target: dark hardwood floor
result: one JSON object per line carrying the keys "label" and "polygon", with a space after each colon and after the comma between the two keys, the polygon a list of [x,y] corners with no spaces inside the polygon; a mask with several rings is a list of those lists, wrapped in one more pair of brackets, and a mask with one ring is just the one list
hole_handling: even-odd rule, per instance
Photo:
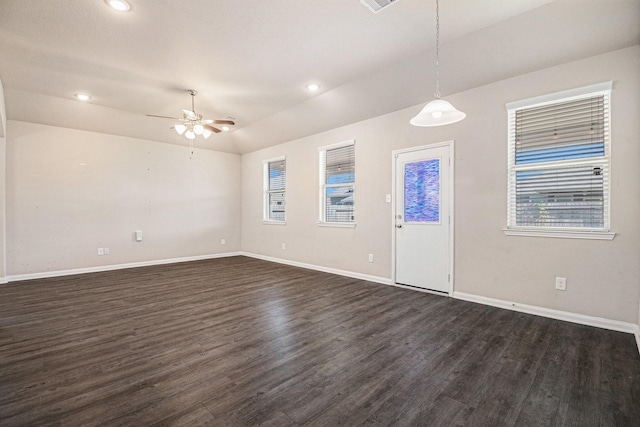
{"label": "dark hardwood floor", "polygon": [[0,286],[0,426],[168,425],[265,426],[327,425],[506,426],[640,426],[640,359],[633,335],[557,321],[394,287],[242,257],[220,259],[12,283]]}

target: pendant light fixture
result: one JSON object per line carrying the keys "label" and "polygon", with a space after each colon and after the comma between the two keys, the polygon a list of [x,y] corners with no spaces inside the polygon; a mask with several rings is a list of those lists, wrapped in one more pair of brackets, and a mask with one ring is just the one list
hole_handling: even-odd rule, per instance
{"label": "pendant light fixture", "polygon": [[436,90],[434,94],[436,99],[430,102],[421,110],[419,114],[414,117],[410,120],[410,124],[423,127],[438,126],[450,124],[463,120],[466,116],[466,114],[458,110],[450,103],[440,98],[439,71],[439,1],[436,0]]}

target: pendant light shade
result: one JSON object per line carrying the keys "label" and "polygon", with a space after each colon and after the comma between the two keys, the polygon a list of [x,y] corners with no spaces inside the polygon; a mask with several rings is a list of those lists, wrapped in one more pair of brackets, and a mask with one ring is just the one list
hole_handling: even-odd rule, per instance
{"label": "pendant light shade", "polygon": [[466,114],[458,110],[450,103],[442,99],[437,99],[427,104],[420,112],[420,113],[410,120],[410,125],[425,127],[445,125],[457,122],[463,120],[466,116]]}
{"label": "pendant light shade", "polygon": [[436,0],[436,90],[434,95],[436,99],[430,102],[421,110],[419,114],[414,117],[410,120],[410,125],[425,127],[446,125],[463,120],[466,116],[466,114],[458,110],[450,103],[440,98],[440,87],[439,78],[440,74],[439,65],[439,1]]}

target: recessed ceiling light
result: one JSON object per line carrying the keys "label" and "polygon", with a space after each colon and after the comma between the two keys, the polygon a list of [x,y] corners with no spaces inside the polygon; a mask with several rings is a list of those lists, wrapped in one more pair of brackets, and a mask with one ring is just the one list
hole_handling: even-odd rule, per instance
{"label": "recessed ceiling light", "polygon": [[114,9],[121,12],[128,11],[131,9],[131,6],[127,1],[123,0],[105,0],[108,5]]}
{"label": "recessed ceiling light", "polygon": [[306,85],[306,87],[309,91],[314,92],[318,90],[319,90],[320,86],[318,84],[314,83],[309,83],[311,84]]}
{"label": "recessed ceiling light", "polygon": [[83,101],[87,101],[91,99],[91,96],[84,94],[75,94],[75,97],[79,100]]}

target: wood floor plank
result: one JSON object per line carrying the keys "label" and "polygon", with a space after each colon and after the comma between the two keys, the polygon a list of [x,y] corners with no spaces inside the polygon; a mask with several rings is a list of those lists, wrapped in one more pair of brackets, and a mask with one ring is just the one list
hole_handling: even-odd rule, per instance
{"label": "wood floor plank", "polygon": [[457,300],[244,257],[218,259],[44,279],[0,285],[0,426],[152,425],[273,426],[358,425],[419,426],[423,425],[514,426],[640,426],[640,357],[632,335],[547,319]]}

